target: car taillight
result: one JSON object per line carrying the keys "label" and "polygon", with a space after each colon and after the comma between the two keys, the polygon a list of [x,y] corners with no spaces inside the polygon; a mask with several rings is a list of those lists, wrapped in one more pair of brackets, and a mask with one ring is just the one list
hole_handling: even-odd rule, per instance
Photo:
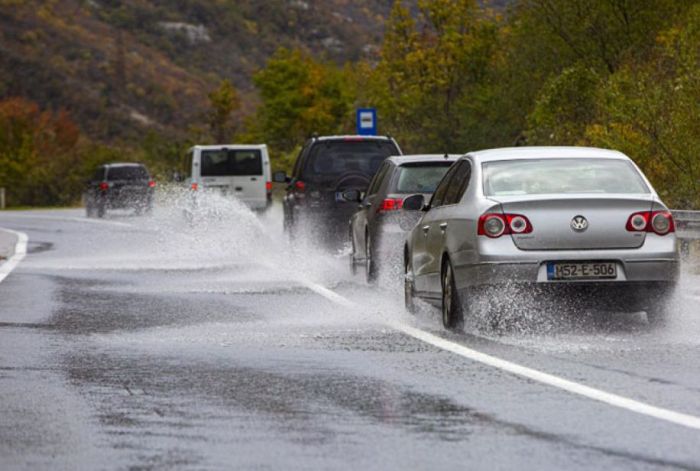
{"label": "car taillight", "polygon": [[379,212],[399,210],[403,207],[403,199],[399,198],[388,198],[384,199],[377,210]]}
{"label": "car taillight", "polygon": [[268,181],[267,183],[266,181],[266,190],[267,192],[271,192],[273,187],[272,182]]}
{"label": "car taillight", "polygon": [[533,232],[533,227],[528,218],[522,215],[516,214],[508,214],[488,213],[480,216],[478,227],[478,235],[493,238],[497,238],[504,235],[515,234],[528,234]]}
{"label": "car taillight", "polygon": [[99,189],[102,191],[107,191],[109,187],[109,184],[106,182],[101,182],[99,185]]}
{"label": "car taillight", "polygon": [[196,182],[192,182],[191,185],[191,190],[196,191],[198,190],[198,183]]}
{"label": "car taillight", "polygon": [[148,183],[148,185],[150,188],[154,188],[156,186],[156,182],[154,180],[150,180]]}
{"label": "car taillight", "polygon": [[301,192],[304,192],[306,188],[306,186],[304,182],[302,181],[296,181],[294,185],[295,189]]}
{"label": "car taillight", "polygon": [[642,232],[655,233],[662,236],[670,233],[675,232],[675,223],[672,214],[668,211],[646,211],[632,214],[629,218],[626,227],[629,232]]}

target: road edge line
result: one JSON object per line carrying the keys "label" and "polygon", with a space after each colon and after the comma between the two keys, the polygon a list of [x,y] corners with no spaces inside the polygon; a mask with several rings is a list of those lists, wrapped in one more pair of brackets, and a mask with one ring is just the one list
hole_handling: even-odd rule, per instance
{"label": "road edge line", "polygon": [[25,233],[2,228],[1,231],[16,235],[18,239],[15,245],[15,250],[13,255],[7,259],[4,263],[0,264],[0,283],[6,279],[9,275],[24,258],[26,256],[27,250],[28,237]]}
{"label": "road edge line", "polygon": [[[580,396],[639,414],[696,430],[700,430],[700,417],[695,416],[659,407],[586,385],[493,356],[448,340],[420,329],[395,323],[384,323],[389,327],[425,343],[468,359],[509,373],[513,375],[553,387]],[[358,308],[362,306],[325,287],[309,281],[301,281],[302,285],[333,302],[343,306]]]}

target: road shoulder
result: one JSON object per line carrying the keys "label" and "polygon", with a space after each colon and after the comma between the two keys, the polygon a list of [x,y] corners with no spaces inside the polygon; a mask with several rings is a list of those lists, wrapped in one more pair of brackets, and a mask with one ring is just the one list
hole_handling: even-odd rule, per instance
{"label": "road shoulder", "polygon": [[8,231],[0,227],[0,264],[2,264],[13,256],[15,252],[19,237],[16,233]]}

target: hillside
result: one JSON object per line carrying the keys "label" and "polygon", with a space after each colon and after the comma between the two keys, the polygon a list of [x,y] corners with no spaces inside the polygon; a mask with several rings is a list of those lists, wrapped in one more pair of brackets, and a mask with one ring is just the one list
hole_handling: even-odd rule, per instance
{"label": "hillside", "polygon": [[228,77],[242,93],[245,111],[254,105],[255,99],[250,80],[251,75],[279,46],[302,47],[331,60],[342,62],[373,54],[381,40],[383,23],[391,6],[391,0],[268,0],[264,2],[249,0],[230,2],[211,0],[0,0],[0,96],[23,96],[49,109],[66,108],[87,134],[101,140],[129,139],[138,137],[150,128],[167,134],[199,124],[207,104],[207,93]]}

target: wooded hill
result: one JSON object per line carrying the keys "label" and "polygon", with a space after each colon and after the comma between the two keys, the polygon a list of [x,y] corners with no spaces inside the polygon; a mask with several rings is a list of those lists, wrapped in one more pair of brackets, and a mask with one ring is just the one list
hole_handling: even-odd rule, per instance
{"label": "wooded hill", "polygon": [[38,103],[44,109],[66,109],[84,132],[92,138],[104,141],[139,139],[149,130],[180,136],[185,128],[202,124],[208,104],[207,94],[217,87],[222,79],[230,79],[242,97],[241,114],[254,108],[256,100],[251,81],[253,72],[264,65],[267,58],[279,47],[299,48],[340,63],[375,55],[382,38],[383,24],[391,6],[391,0],[235,0],[0,0],[0,96],[23,97]]}

